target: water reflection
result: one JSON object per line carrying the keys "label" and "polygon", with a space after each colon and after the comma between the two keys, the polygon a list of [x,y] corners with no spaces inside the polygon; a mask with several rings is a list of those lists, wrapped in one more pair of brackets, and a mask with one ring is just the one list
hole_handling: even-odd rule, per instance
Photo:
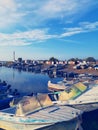
{"label": "water reflection", "polygon": [[36,93],[40,92],[45,93],[43,92],[48,92],[47,85],[48,80],[52,80],[50,81],[55,82],[62,79],[63,78],[57,78],[53,79],[53,78],[51,79],[48,75],[42,74],[36,74],[28,72],[26,72],[10,68],[0,67],[0,78],[3,82],[4,79],[8,84],[11,84],[13,90],[14,89],[18,89],[21,94],[22,92],[25,96],[26,93],[26,95],[32,93]]}
{"label": "water reflection", "polygon": [[14,81],[15,76],[15,72],[13,70],[13,77],[12,75],[13,79]]}

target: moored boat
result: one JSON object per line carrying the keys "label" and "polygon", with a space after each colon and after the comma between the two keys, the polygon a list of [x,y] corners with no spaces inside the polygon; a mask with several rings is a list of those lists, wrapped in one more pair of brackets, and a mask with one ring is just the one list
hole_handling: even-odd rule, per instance
{"label": "moored boat", "polygon": [[91,111],[97,109],[98,109],[98,86],[96,85],[94,86],[84,93],[75,99],[73,100],[69,100],[68,104],[69,104],[75,108],[77,108],[84,111]]}
{"label": "moored boat", "polygon": [[13,100],[14,96],[5,94],[1,94],[3,95],[0,95],[0,110],[10,107],[9,103]]}
{"label": "moored boat", "polygon": [[21,97],[21,96],[18,91],[17,89],[13,90],[11,89],[11,85],[3,85],[6,83],[4,82],[0,84],[0,110],[10,107],[10,105],[9,105],[12,100],[17,98]]}
{"label": "moored boat", "polygon": [[58,83],[59,84],[54,84],[50,82],[52,81],[48,81],[48,90],[51,91],[61,91],[66,89],[66,87],[63,83],[62,85]]}
{"label": "moored boat", "polygon": [[66,121],[64,122],[68,122],[75,119],[80,115],[82,114],[82,111],[78,110],[79,109],[74,109],[74,108],[63,105],[62,106],[58,105],[54,105],[50,99],[47,94],[39,94],[39,95],[31,97],[24,97],[16,106],[0,111],[0,127],[3,128],[13,130],[33,130],[38,128],[42,128],[46,126],[50,126],[56,123]]}
{"label": "moored boat", "polygon": [[[63,101],[67,101],[71,99],[73,99],[77,97],[83,93],[89,88],[82,83],[80,82],[76,82],[78,83],[67,85],[66,84],[66,89],[62,91],[56,91],[54,92],[53,90],[54,95],[56,95],[58,98],[58,100]],[[58,95],[59,96],[57,96],[57,95]]]}
{"label": "moored boat", "polygon": [[[69,106],[71,106],[78,109],[82,110],[86,112],[87,111],[91,111],[97,109],[98,109],[98,84],[95,82],[97,81],[93,82],[95,84],[90,84],[89,87],[86,86],[81,83],[74,84],[74,86],[70,89],[72,90],[67,92],[66,90],[64,91],[60,91],[52,93],[55,95],[53,96],[58,98],[54,98],[57,99],[53,102],[56,103],[61,104],[65,104]],[[58,96],[54,96],[56,95],[58,95]]]}

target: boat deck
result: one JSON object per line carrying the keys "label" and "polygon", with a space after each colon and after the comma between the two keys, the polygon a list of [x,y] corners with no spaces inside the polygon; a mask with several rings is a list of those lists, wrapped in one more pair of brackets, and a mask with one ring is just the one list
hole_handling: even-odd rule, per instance
{"label": "boat deck", "polygon": [[70,108],[66,106],[59,106],[61,107],[55,106],[56,107],[53,106],[51,107],[47,108],[49,109],[44,109],[40,111],[39,111],[36,113],[31,114],[30,117],[33,117],[35,119],[42,118],[48,120],[53,120],[64,121],[68,121],[72,119],[73,119],[79,115],[76,114],[80,112],[81,111],[71,108]]}
{"label": "boat deck", "polygon": [[[51,106],[44,108],[38,109],[40,110],[33,111],[33,112],[26,115],[25,117],[30,118],[37,120],[45,120],[49,121],[49,120],[53,122],[57,122],[68,121],[73,119],[77,117],[81,114],[81,111],[77,109],[71,108],[73,107],[63,106],[65,105],[61,106],[58,106],[54,105],[56,106]],[[11,107],[13,108],[9,108],[1,111],[2,112],[6,113],[4,114],[15,115],[16,111],[16,107]]]}

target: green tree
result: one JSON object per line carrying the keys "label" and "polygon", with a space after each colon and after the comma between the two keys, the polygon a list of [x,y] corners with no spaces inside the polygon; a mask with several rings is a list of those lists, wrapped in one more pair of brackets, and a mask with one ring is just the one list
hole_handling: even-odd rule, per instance
{"label": "green tree", "polygon": [[93,57],[89,57],[85,59],[87,60],[85,61],[90,62],[96,62],[95,58]]}
{"label": "green tree", "polygon": [[53,57],[52,56],[49,60],[49,61],[53,61],[54,62],[59,61],[59,60]]}
{"label": "green tree", "polygon": [[75,63],[76,59],[75,58],[71,58],[71,59],[68,60],[70,61],[74,61]]}

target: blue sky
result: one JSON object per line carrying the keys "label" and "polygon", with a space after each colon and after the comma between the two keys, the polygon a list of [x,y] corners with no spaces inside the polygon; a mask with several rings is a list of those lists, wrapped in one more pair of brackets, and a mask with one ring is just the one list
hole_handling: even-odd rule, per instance
{"label": "blue sky", "polygon": [[98,59],[98,4],[98,0],[80,0],[82,1],[76,0],[0,0],[0,60],[13,60],[13,51],[15,51],[16,55],[16,60],[18,57],[22,57],[24,59],[48,59],[52,56],[56,57],[56,58],[65,60],[73,57],[84,58],[91,56],[92,56]]}

